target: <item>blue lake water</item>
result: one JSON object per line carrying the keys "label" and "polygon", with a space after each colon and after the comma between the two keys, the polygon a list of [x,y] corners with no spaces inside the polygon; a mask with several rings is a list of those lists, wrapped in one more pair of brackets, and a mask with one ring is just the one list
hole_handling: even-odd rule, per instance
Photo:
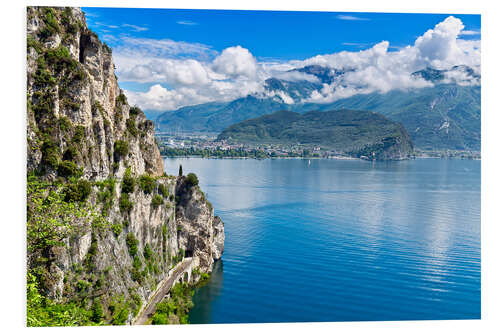
{"label": "blue lake water", "polygon": [[176,174],[181,163],[185,174],[193,172],[198,175],[202,188],[225,223],[225,251],[221,261],[217,262],[210,283],[196,292],[190,318],[191,323],[233,323],[392,320],[451,319],[479,319],[481,311],[480,236],[480,161],[464,160],[422,159],[398,162],[369,162],[357,160],[326,160],[276,159],[258,160],[180,158],[165,160],[166,172]]}

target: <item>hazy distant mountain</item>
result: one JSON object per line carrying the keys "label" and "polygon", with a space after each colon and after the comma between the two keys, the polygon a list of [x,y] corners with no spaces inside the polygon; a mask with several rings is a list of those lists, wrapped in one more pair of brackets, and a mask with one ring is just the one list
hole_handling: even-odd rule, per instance
{"label": "hazy distant mountain", "polygon": [[462,75],[473,80],[480,81],[480,76],[467,66],[456,66],[447,70],[441,70],[426,68],[412,74],[434,83],[434,87],[411,89],[407,91],[393,90],[387,93],[359,94],[327,104],[311,103],[300,103],[303,99],[308,98],[313,91],[318,90],[325,84],[330,84],[336,80],[340,80],[344,74],[353,69],[337,70],[315,65],[289,70],[290,74],[302,73],[307,75],[309,79],[300,80],[287,80],[283,78],[271,78],[265,81],[266,95],[249,96],[224,103],[209,103],[181,108],[177,110],[163,113],[156,120],[157,125],[161,131],[180,132],[205,132],[218,133],[229,126],[238,122],[283,110],[302,112],[314,110],[332,110],[341,108],[372,111],[383,114],[390,119],[402,123],[408,131],[417,148],[444,149],[463,149],[480,150],[480,110],[481,90],[479,85],[459,85],[445,81],[452,75]]}

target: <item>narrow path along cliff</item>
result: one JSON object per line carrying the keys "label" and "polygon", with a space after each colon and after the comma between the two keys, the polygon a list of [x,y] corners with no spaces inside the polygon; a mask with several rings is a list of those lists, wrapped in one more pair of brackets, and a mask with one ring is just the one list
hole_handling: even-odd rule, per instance
{"label": "narrow path along cliff", "polygon": [[[124,92],[118,85],[111,48],[87,27],[85,15],[80,8],[60,7],[27,7],[27,276],[32,292],[28,297],[27,326],[108,325],[130,325],[145,303],[145,317],[150,314],[156,303],[153,291],[165,295],[176,282],[189,280],[192,268],[201,275],[210,273],[214,262],[221,257],[224,247],[224,225],[198,184],[197,175],[190,173],[185,176],[166,175],[154,134],[154,125],[139,107],[130,106]],[[177,323],[180,319],[173,313],[165,323]]]}
{"label": "narrow path along cliff", "polygon": [[191,265],[193,261],[193,258],[184,258],[182,262],[178,263],[168,276],[159,284],[156,290],[151,297],[148,302],[143,309],[132,323],[132,325],[142,325],[146,324],[149,319],[153,314],[155,310],[156,304],[160,302],[168,293],[178,279],[186,272],[191,269]]}

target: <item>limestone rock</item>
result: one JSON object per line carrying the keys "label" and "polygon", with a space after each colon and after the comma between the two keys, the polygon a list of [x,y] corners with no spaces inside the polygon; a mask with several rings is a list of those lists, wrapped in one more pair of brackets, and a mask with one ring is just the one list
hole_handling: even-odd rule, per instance
{"label": "limestone rock", "polygon": [[[36,173],[45,180],[52,181],[63,178],[59,169],[63,162],[81,169],[82,178],[90,181],[91,189],[86,203],[95,216],[84,225],[78,225],[64,241],[64,246],[55,247],[38,259],[28,252],[28,269],[40,268],[44,275],[42,283],[48,297],[61,300],[87,296],[90,300],[99,299],[104,305],[121,296],[133,303],[137,301],[137,294],[144,303],[182,255],[193,257],[203,272],[211,271],[214,260],[219,259],[223,251],[224,231],[222,222],[197,186],[187,187],[184,177],[164,176],[164,167],[154,136],[154,126],[139,108],[130,106],[117,83],[111,49],[86,27],[84,13],[78,8],[27,7],[28,48],[27,53],[27,168],[29,173]],[[135,188],[127,193],[122,190],[122,181],[128,168],[136,183]],[[152,179],[152,187],[148,189],[140,187],[140,176]],[[126,196],[130,206],[119,205]],[[136,250],[130,248],[135,244]]]}

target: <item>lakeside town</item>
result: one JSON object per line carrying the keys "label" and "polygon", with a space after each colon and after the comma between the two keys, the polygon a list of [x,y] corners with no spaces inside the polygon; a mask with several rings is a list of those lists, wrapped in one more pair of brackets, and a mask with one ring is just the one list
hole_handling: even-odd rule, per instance
{"label": "lakeside town", "polygon": [[[260,144],[240,143],[235,143],[224,140],[217,141],[217,135],[203,134],[174,134],[162,132],[157,132],[155,136],[161,155],[165,157],[179,157],[196,156],[208,158],[255,158],[259,159],[268,158],[323,158],[350,159],[354,158],[344,152],[332,150],[321,146],[305,144],[272,144],[264,143]],[[456,150],[420,150],[416,149],[412,157],[417,158],[447,158],[470,159],[481,159],[481,153],[476,151]]]}

